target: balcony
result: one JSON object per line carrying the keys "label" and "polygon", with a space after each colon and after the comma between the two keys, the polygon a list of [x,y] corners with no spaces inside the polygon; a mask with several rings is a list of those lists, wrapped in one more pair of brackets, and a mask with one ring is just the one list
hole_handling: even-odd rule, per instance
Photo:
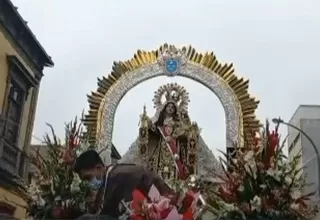
{"label": "balcony", "polygon": [[[11,144],[13,143],[9,140],[15,135],[12,135],[12,131],[17,131],[17,129],[14,129],[20,125],[3,118],[0,114],[0,170],[4,172],[6,172],[19,179],[25,179],[25,171],[26,155],[23,151],[18,148],[16,144]],[[7,132],[10,131],[11,129],[11,132]],[[16,139],[15,142],[17,141]]]}

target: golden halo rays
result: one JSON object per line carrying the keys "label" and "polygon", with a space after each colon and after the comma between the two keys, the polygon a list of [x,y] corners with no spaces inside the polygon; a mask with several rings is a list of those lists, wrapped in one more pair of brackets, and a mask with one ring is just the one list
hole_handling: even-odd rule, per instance
{"label": "golden halo rays", "polygon": [[[243,120],[243,124],[239,131],[244,131],[244,135],[249,135],[260,128],[259,120],[256,117],[255,112],[260,102],[250,95],[248,91],[249,81],[235,75],[235,71],[232,64],[223,64],[219,62],[213,52],[209,53],[198,53],[193,47],[190,46],[181,48],[186,51],[186,55],[189,61],[202,66],[209,70],[213,74],[219,75],[227,84],[232,90],[236,96],[241,106],[241,113]],[[123,75],[127,74],[145,65],[151,64],[155,64],[159,55],[162,53],[163,49],[168,47],[168,44],[165,44],[155,51],[144,51],[138,50],[132,59],[124,62],[114,62],[111,73],[106,77],[98,78],[98,87],[96,91],[91,92],[91,94],[87,95],[89,104],[89,112],[84,116],[83,122],[87,129],[89,136],[89,140],[90,144],[95,145],[97,135],[100,130],[101,116],[104,105],[104,100],[105,94],[117,84]]]}

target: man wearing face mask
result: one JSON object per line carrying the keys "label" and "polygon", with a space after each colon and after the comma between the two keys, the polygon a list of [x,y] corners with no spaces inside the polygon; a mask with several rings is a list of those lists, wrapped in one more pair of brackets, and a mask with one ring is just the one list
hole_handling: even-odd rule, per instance
{"label": "man wearing face mask", "polygon": [[122,164],[112,165],[105,167],[101,158],[97,152],[93,150],[88,150],[80,155],[76,160],[74,170],[79,176],[81,180],[88,182],[88,185],[95,194],[95,200],[90,212],[94,214],[96,213],[110,217],[105,219],[116,219],[121,215],[124,210],[119,210],[123,201],[127,202],[132,200],[132,192],[135,190],[139,190],[146,198],[152,185],[153,185],[157,188],[161,195],[170,197],[175,193],[166,185],[164,181],[153,172],[146,169],[142,166],[131,164]]}

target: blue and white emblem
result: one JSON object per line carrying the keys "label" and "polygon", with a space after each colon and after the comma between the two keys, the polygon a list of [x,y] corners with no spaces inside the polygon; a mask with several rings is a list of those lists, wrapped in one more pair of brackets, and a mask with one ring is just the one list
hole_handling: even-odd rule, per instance
{"label": "blue and white emblem", "polygon": [[178,74],[179,64],[179,60],[177,59],[170,58],[166,60],[165,61],[165,67],[167,74],[167,75],[172,76],[176,76],[174,75]]}

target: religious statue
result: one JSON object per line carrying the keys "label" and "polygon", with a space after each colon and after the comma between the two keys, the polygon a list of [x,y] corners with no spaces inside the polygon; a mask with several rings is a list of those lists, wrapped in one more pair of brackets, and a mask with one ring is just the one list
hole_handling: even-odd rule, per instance
{"label": "religious statue", "polygon": [[199,133],[199,129],[196,123],[192,123],[188,115],[188,110],[189,96],[185,88],[175,83],[171,83],[160,87],[155,93],[155,96],[153,100],[156,111],[155,115],[152,119],[147,116],[145,107],[141,117],[138,142],[140,154],[143,159],[147,164],[150,169],[156,172],[164,179],[173,179],[177,178],[183,180],[188,179],[189,175],[197,173],[197,159]]}

